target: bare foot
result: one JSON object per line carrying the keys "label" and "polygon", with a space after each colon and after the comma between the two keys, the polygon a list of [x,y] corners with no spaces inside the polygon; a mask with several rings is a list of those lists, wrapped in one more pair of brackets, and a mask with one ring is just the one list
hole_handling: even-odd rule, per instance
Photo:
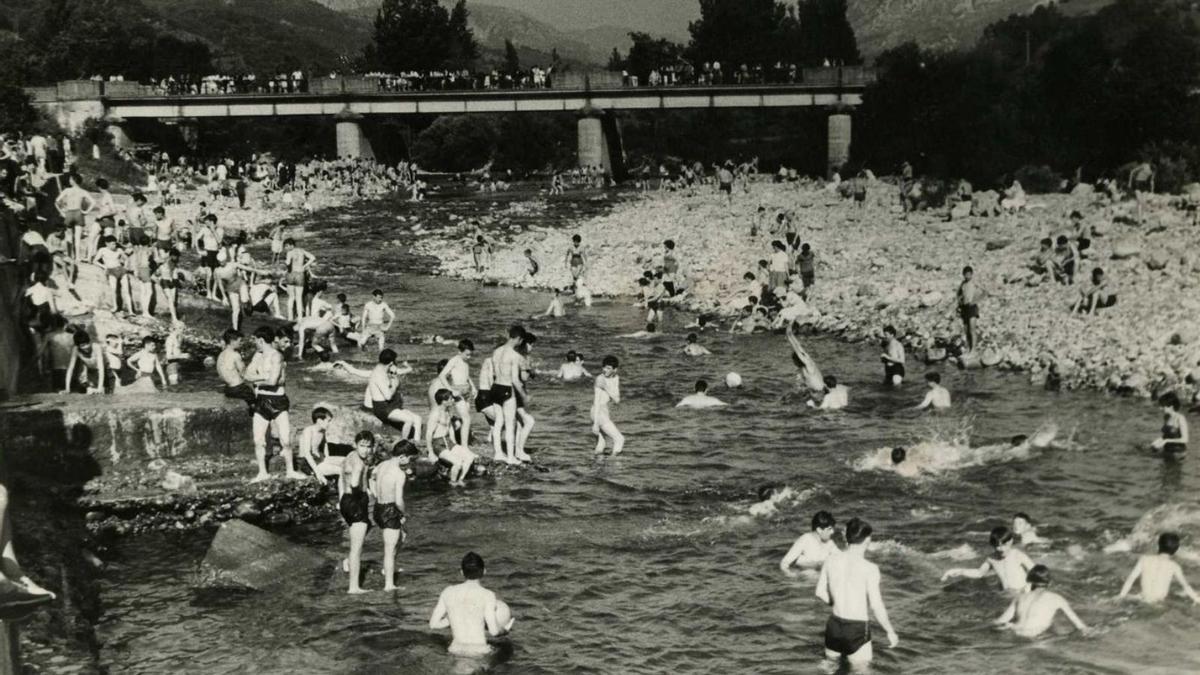
{"label": "bare foot", "polygon": [[297,471],[294,471],[287,473],[287,478],[294,480],[307,480],[307,476],[304,474]]}
{"label": "bare foot", "polygon": [[522,462],[514,457],[507,457],[503,459],[507,464],[512,465],[520,465]]}
{"label": "bare foot", "polygon": [[503,462],[507,461],[507,457],[505,455],[501,454],[497,454],[493,456],[493,461],[498,462]]}
{"label": "bare foot", "polygon": [[368,591],[360,588],[352,588],[348,590],[348,594],[352,595],[363,594],[369,593]]}
{"label": "bare foot", "polygon": [[395,591],[399,588],[393,585],[385,585],[383,589],[381,589],[385,592]]}
{"label": "bare foot", "polygon": [[47,595],[53,598],[57,598],[56,594],[44,588],[43,588],[28,577],[24,577],[19,581],[29,593],[37,595]]}
{"label": "bare foot", "polygon": [[251,479],[250,483],[252,484],[262,482],[270,479],[270,474],[266,473],[259,473],[255,478]]}
{"label": "bare foot", "polygon": [[516,453],[516,458],[523,462],[531,462],[533,461],[532,457],[522,450]]}

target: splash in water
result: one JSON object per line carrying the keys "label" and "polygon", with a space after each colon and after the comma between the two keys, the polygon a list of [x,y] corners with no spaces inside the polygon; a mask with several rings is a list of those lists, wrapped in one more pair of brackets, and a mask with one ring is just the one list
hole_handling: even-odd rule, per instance
{"label": "splash in water", "polygon": [[934,432],[931,437],[902,448],[885,447],[877,449],[853,461],[850,466],[856,471],[888,471],[907,477],[936,474],[970,467],[1029,459],[1037,451],[1052,448],[1067,448],[1074,443],[1057,443],[1058,429],[1055,424],[1049,423],[1040,427],[1030,436],[1015,436],[1010,442],[976,447],[969,445],[969,426],[961,426],[952,434]]}
{"label": "splash in water", "polygon": [[[1159,535],[1164,532],[1174,532],[1182,536],[1200,537],[1200,506],[1188,504],[1165,504],[1152,509],[1143,515],[1128,535],[1104,547],[1104,553],[1126,553],[1149,548],[1156,542]],[[1176,554],[1176,558],[1200,564],[1200,554],[1193,550],[1181,549]]]}

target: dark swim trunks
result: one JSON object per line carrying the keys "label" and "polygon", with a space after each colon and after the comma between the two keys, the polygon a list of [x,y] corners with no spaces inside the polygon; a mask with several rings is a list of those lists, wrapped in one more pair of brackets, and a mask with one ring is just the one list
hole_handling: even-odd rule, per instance
{"label": "dark swim trunks", "polygon": [[979,318],[979,309],[977,304],[968,304],[966,305],[959,305],[959,311],[960,315],[964,320],[975,319]]}
{"label": "dark swim trunks", "polygon": [[403,530],[406,519],[404,512],[395,504],[376,504],[374,508],[374,518],[376,525],[383,529],[398,530]]}
{"label": "dark swim trunks", "polygon": [[513,396],[513,388],[510,386],[494,384],[490,390],[490,397],[492,404],[501,405]]}
{"label": "dark swim trunks", "polygon": [[476,411],[481,413],[492,405],[492,402],[489,389],[489,391],[479,391],[476,396],[474,403]]}
{"label": "dark swim trunks", "polygon": [[801,276],[804,287],[808,288],[814,285],[815,279],[815,273],[811,271],[805,271],[801,270]]}
{"label": "dark swim trunks", "polygon": [[253,405],[256,401],[256,397],[253,386],[246,382],[243,382],[233,387],[226,385],[223,391],[225,397],[244,401],[249,404]]}
{"label": "dark swim trunks", "polygon": [[261,393],[260,391],[257,395],[253,408],[254,413],[268,421],[273,420],[290,409],[290,401],[286,394],[281,393],[275,394]]}
{"label": "dark swim trunks", "polygon": [[732,183],[721,183],[719,186],[719,190],[722,192],[729,193],[731,194],[732,190]]}
{"label": "dark swim trunks", "polygon": [[825,632],[824,645],[827,650],[847,656],[854,654],[871,641],[869,623],[864,621],[852,621],[831,615],[827,621]]}
{"label": "dark swim trunks", "polygon": [[370,524],[368,513],[368,507],[369,499],[366,493],[361,490],[354,490],[343,495],[339,502],[339,512],[349,526],[358,523]]}
{"label": "dark swim trunks", "polygon": [[397,395],[394,399],[398,399],[396,403],[392,401],[372,401],[372,412],[378,420],[386,424],[390,424],[389,416],[392,411],[403,408],[402,399]]}
{"label": "dark swim trunks", "polygon": [[900,363],[886,362],[884,362],[885,374],[885,383],[890,384],[892,381],[893,376],[898,375],[902,378],[906,375],[905,365]]}
{"label": "dark swim trunks", "polygon": [[219,267],[218,255],[218,251],[214,250],[205,250],[201,258],[201,265],[213,269]]}

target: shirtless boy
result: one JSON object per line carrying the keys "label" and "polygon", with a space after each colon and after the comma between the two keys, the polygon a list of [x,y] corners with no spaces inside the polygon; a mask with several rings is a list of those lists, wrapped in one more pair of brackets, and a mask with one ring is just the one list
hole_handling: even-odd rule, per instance
{"label": "shirtless boy", "polygon": [[469,362],[474,352],[474,346],[472,340],[464,339],[457,344],[458,354],[450,358],[439,373],[438,377],[454,395],[454,408],[462,423],[462,433],[461,440],[464,445],[469,444],[470,440],[471,414],[471,406],[477,396],[477,390],[471,378]]}
{"label": "shirtless boy", "polygon": [[297,247],[293,239],[289,238],[284,241],[285,263],[287,270],[286,281],[289,298],[287,311],[289,320],[298,321],[304,317],[304,288],[308,272],[315,262],[315,257],[305,250]]}
{"label": "shirtless boy", "polygon": [[252,414],[255,400],[254,386],[247,382],[244,375],[246,367],[240,352],[244,335],[239,331],[231,328],[225,331],[223,335],[224,347],[218,356],[216,364],[216,369],[224,384],[223,392],[225,397],[237,399],[245,401],[250,407]]}
{"label": "shirtless boy", "polygon": [[811,519],[811,532],[802,534],[793,544],[779,563],[780,570],[791,578],[800,576],[793,567],[812,569],[821,567],[829,557],[839,551],[837,545],[832,539],[835,529],[835,519],[828,511],[819,511]]}
{"label": "shirtless boy", "polygon": [[951,398],[950,393],[945,387],[941,386],[941,378],[939,373],[933,372],[925,374],[925,379],[929,387],[927,394],[920,404],[919,403],[914,409],[921,410],[931,407],[934,409],[947,409],[951,407]]}
{"label": "shirtless boy", "polygon": [[407,479],[406,467],[418,453],[416,446],[409,441],[403,440],[392,446],[391,457],[377,465],[372,473],[370,484],[371,491],[375,498],[374,517],[377,526],[381,527],[384,553],[383,570],[385,581],[384,591],[392,591],[397,589],[394,582],[396,547],[406,539],[404,489]]}
{"label": "shirtless boy", "polygon": [[472,657],[487,656],[492,651],[487,642],[487,636],[499,636],[512,629],[513,622],[511,618],[503,625],[497,612],[502,604],[493,591],[484,588],[479,581],[485,573],[484,561],[477,553],[470,552],[462,559],[461,568],[465,582],[445,588],[440,595],[429,622],[431,631],[450,627],[453,639],[448,651],[453,655]]}
{"label": "shirtless boy", "polygon": [[886,633],[890,647],[895,648],[900,641],[890,622],[880,591],[880,573],[878,567],[864,558],[873,531],[869,524],[854,517],[846,525],[845,533],[847,550],[830,554],[821,568],[816,588],[816,596],[831,606],[833,612],[826,623],[824,643],[826,659],[834,660],[845,657],[854,668],[864,667],[873,659],[873,653],[870,631],[869,613],[873,612],[877,621]]}
{"label": "shirtless boy", "polygon": [[395,319],[395,315],[389,305],[383,301],[383,292],[379,289],[375,289],[372,293],[372,300],[364,303],[362,315],[360,322],[359,341],[360,349],[365,350],[367,344],[372,337],[377,337],[380,351],[384,350],[386,332],[390,329]]}
{"label": "shirtless boy", "polygon": [[350,453],[344,461],[339,484],[339,511],[347,524],[349,530],[350,546],[345,568],[349,575],[349,583],[348,594],[361,594],[367,592],[360,587],[361,554],[365,537],[370,525],[368,513],[369,497],[365,488],[367,465],[373,451],[375,439],[370,431],[361,431],[356,435],[354,452]]}
{"label": "shirtless boy", "polygon": [[492,404],[500,408],[493,426],[494,459],[512,464],[520,464],[516,456],[516,437],[517,395],[524,400],[528,400],[520,375],[521,357],[517,350],[526,335],[525,329],[519,325],[512,325],[508,332],[508,338],[504,344],[494,350],[491,360],[494,377],[489,397]]}
{"label": "shirtless boy", "polygon": [[978,298],[979,292],[973,280],[973,267],[967,266],[962,269],[963,280],[960,285],[957,292],[958,310],[963,323],[968,350],[973,350],[975,345],[976,331],[976,324],[979,317]]}
{"label": "shirtless boy", "polygon": [[303,475],[295,470],[290,444],[290,422],[289,417],[290,401],[285,391],[286,367],[283,355],[277,347],[278,341],[290,339],[285,329],[275,330],[265,325],[256,330],[254,337],[257,350],[246,369],[244,375],[247,381],[255,386],[255,401],[252,406],[252,424],[258,472],[252,483],[269,479],[267,468],[267,448],[270,430],[273,425],[281,446],[281,453],[285,461],[287,478],[304,479]]}
{"label": "shirtless boy", "polygon": [[585,377],[593,377],[583,366],[583,355],[573,351],[569,351],[555,376],[565,382],[570,382],[577,381]]}
{"label": "shirtless boy", "polygon": [[698,409],[718,407],[723,407],[728,404],[708,394],[708,383],[702,379],[696,382],[694,393],[682,399],[676,406],[678,408],[691,408]]}
{"label": "shirtless boy", "polygon": [[1014,535],[1008,527],[998,526],[990,532],[990,542],[995,552],[994,557],[987,559],[979,568],[956,568],[946,571],[941,578],[942,582],[955,577],[981,579],[994,572],[999,578],[1002,589],[1011,593],[1020,591],[1025,585],[1027,572],[1034,567],[1033,561],[1022,551],[1014,546]]}
{"label": "shirtless boy", "polygon": [[401,366],[396,365],[397,354],[392,349],[385,349],[380,352],[377,364],[370,375],[364,396],[364,407],[372,411],[379,421],[400,431],[403,439],[420,438],[421,428],[421,421],[418,415],[404,408],[402,396],[399,391],[399,376],[413,371],[406,363]]}
{"label": "shirtless boy", "polygon": [[897,338],[897,332],[894,326],[889,325],[884,327],[884,352],[880,355],[884,366],[885,383],[894,386],[901,386],[905,373],[905,366],[906,356],[904,346]]}
{"label": "shirtless boy", "polygon": [[1085,633],[1090,632],[1088,627],[1081,621],[1064,598],[1046,589],[1050,582],[1050,573],[1047,566],[1039,564],[1029,570],[1026,579],[1029,589],[1022,592],[996,621],[997,625],[1011,629],[1018,635],[1029,638],[1036,637],[1050,628],[1057,613],[1061,610],[1078,630]]}
{"label": "shirtless boy", "polygon": [[1128,595],[1136,581],[1141,578],[1141,599],[1148,603],[1159,603],[1167,598],[1173,581],[1178,580],[1185,594],[1196,604],[1200,604],[1200,598],[1187,581],[1179,564],[1172,559],[1179,547],[1180,539],[1176,533],[1161,533],[1158,539],[1158,554],[1141,556],[1125,582],[1118,597],[1123,598]]}
{"label": "shirtless boy", "polygon": [[573,282],[578,282],[586,269],[587,263],[586,254],[582,246],[582,239],[580,235],[576,234],[572,236],[572,244],[568,249],[565,257],[567,266],[570,272]]}
{"label": "shirtless boy", "polygon": [[331,455],[328,453],[327,430],[333,415],[326,407],[316,407],[311,414],[312,424],[301,431],[297,441],[298,453],[312,471],[315,479],[318,483],[324,485],[327,479],[341,474],[345,458]]}
{"label": "shirtless boy", "polygon": [[698,344],[698,337],[696,333],[689,333],[686,339],[686,344],[683,350],[684,354],[690,356],[708,356],[712,354],[708,349]]}
{"label": "shirtless boy", "polygon": [[609,403],[616,404],[620,402],[620,384],[618,372],[619,362],[616,356],[605,356],[602,365],[602,373],[595,378],[594,397],[591,413],[593,424],[592,431],[598,437],[594,454],[602,454],[606,447],[606,436],[612,440],[612,456],[622,453],[625,438],[610,418]]}

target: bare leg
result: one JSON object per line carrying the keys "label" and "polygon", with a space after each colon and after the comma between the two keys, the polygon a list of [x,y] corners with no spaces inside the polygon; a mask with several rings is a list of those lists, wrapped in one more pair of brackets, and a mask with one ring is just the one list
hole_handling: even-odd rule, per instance
{"label": "bare leg", "polygon": [[252,418],[253,436],[258,472],[256,476],[251,482],[259,482],[269,478],[267,467],[266,451],[270,426],[271,422],[262,417],[256,413]]}
{"label": "bare leg", "polygon": [[613,447],[612,454],[616,455],[622,452],[625,440],[623,435],[617,428],[611,419],[606,419],[599,423],[600,430],[613,440]]}
{"label": "bare leg", "polygon": [[505,461],[506,458],[502,448],[503,434],[505,429],[503,412],[500,406],[493,405],[494,417],[490,434],[494,450],[494,455],[493,459],[496,461]]}
{"label": "bare leg", "polygon": [[534,426],[535,422],[533,416],[523,409],[518,409],[518,414],[521,418],[521,422],[516,433],[516,458],[522,461],[532,461],[532,459],[525,450],[526,442]]}
{"label": "bare leg", "polygon": [[455,408],[462,423],[460,441],[462,445],[470,445],[470,432],[472,416],[471,411],[471,403],[466,397],[455,403]]}
{"label": "bare leg", "polygon": [[397,589],[394,583],[395,561],[396,548],[400,538],[400,530],[388,529],[383,529],[383,540],[384,548],[383,571],[385,582],[384,591],[393,591]]}
{"label": "bare leg", "polygon": [[348,594],[361,594],[367,592],[360,587],[361,554],[365,537],[368,527],[368,523],[354,523],[349,527],[350,541],[350,548],[348,560],[349,584]]}
{"label": "bare leg", "polygon": [[597,440],[594,453],[598,455],[603,454],[606,447],[606,441],[598,423],[594,423],[592,430],[597,435]]}
{"label": "bare leg", "polygon": [[503,422],[504,426],[503,432],[507,450],[507,457],[505,461],[511,464],[519,463],[515,456],[516,450],[516,401],[515,394],[504,401],[502,405]]}

